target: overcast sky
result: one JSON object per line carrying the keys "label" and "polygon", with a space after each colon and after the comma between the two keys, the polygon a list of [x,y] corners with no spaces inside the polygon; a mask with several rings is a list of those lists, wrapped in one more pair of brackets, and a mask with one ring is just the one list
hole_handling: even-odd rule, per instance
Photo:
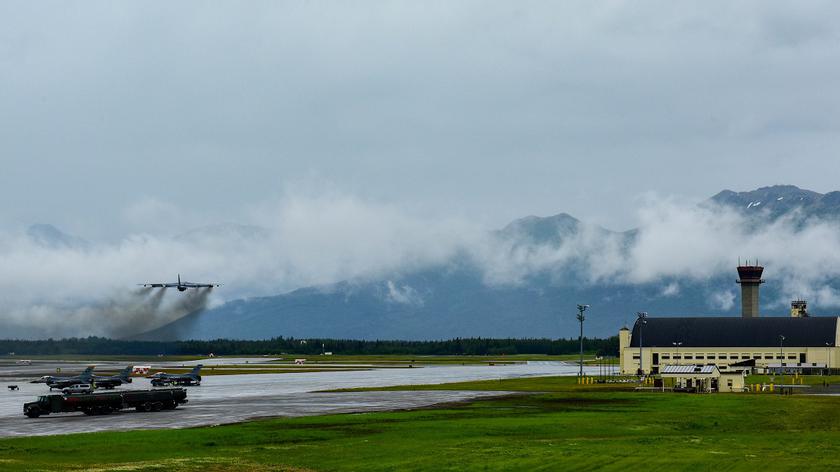
{"label": "overcast sky", "polygon": [[786,182],[822,192],[839,189],[840,4],[833,2],[599,2],[443,1],[59,2],[3,1],[0,13],[0,226],[49,222],[87,238],[117,238],[134,231],[158,231],[156,224],[184,225],[246,220],[256,207],[289,194],[339,192],[429,217],[466,218],[492,228],[527,214],[547,215],[564,211],[614,229],[626,229],[638,223],[634,210],[649,193],[699,201],[725,188],[740,190]]}

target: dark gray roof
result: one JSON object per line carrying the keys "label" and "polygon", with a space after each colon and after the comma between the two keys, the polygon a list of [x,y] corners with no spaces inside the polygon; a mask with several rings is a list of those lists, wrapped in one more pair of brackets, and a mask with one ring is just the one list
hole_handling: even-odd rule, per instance
{"label": "dark gray roof", "polygon": [[[682,348],[691,347],[779,347],[781,335],[785,336],[784,346],[799,347],[825,347],[828,342],[830,346],[834,346],[838,317],[811,317],[803,318],[781,317],[746,318],[736,317],[666,317],[658,318],[648,317],[642,333],[643,347],[673,347],[673,342],[682,342]],[[631,346],[639,347],[639,324],[638,319],[633,327],[631,335]]]}

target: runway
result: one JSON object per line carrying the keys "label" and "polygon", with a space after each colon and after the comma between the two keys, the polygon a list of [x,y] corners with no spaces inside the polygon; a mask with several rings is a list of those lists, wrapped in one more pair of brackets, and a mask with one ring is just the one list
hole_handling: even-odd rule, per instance
{"label": "runway", "polygon": [[[148,413],[127,411],[106,416],[86,416],[80,413],[57,414],[34,419],[26,418],[22,413],[22,404],[49,392],[45,385],[28,383],[32,378],[3,377],[0,395],[0,436],[23,436],[140,429],[173,428],[233,423],[261,417],[318,415],[336,413],[365,412],[424,407],[440,403],[466,400],[503,394],[503,392],[452,391],[370,392],[322,393],[326,390],[350,388],[442,383],[536,376],[575,375],[578,369],[577,365],[558,362],[531,362],[523,364],[490,366],[437,366],[408,369],[380,369],[355,371],[204,376],[201,387],[188,387],[188,403],[176,410]],[[150,389],[149,379],[135,378],[133,383],[120,389]],[[18,384],[20,391],[8,391],[7,384]],[[5,367],[1,367],[0,375],[8,375]],[[14,370],[20,366],[8,366]]]}

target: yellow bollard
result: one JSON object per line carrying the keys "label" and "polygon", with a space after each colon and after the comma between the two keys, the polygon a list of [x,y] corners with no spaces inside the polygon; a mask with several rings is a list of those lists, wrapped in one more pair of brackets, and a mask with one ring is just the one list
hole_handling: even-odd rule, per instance
{"label": "yellow bollard", "polygon": [[774,385],[772,382],[769,386],[769,391],[772,393],[774,390]]}

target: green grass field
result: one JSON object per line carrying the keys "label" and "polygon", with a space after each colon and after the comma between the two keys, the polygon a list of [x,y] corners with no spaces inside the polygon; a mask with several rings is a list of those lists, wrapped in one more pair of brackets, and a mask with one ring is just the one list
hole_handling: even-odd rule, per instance
{"label": "green grass field", "polygon": [[820,470],[840,465],[840,398],[798,395],[742,394],[695,395],[630,392],[627,386],[576,385],[573,378],[537,378],[452,384],[433,388],[522,391],[517,395],[421,410],[265,420],[236,425],[178,430],[139,431],[12,439],[0,440],[0,470],[325,470],[329,471],[456,470],[752,470]]}

